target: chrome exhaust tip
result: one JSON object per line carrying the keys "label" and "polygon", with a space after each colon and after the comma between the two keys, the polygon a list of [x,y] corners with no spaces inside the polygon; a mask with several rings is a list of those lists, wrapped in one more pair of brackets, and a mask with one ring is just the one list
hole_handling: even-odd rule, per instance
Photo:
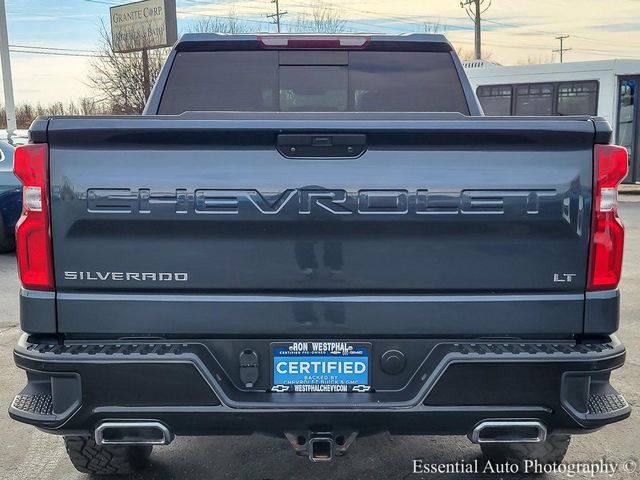
{"label": "chrome exhaust tip", "polygon": [[157,421],[108,421],[100,424],[95,431],[95,440],[98,445],[168,445],[173,440],[173,436],[169,429],[163,424]]}
{"label": "chrome exhaust tip", "polygon": [[526,420],[522,421],[514,420],[488,420],[480,423],[476,426],[470,436],[470,440],[474,443],[478,444],[495,443],[541,443],[546,441],[548,432],[546,426],[539,421],[535,420]]}

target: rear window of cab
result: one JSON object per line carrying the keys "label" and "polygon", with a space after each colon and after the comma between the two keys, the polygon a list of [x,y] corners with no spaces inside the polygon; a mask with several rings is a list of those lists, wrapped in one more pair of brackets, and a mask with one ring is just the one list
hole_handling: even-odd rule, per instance
{"label": "rear window of cab", "polygon": [[294,112],[344,112],[351,111],[374,112],[457,112],[468,114],[469,110],[451,54],[447,52],[357,51],[226,51],[178,52],[171,68],[159,106],[159,114],[179,114],[190,111],[271,111]]}

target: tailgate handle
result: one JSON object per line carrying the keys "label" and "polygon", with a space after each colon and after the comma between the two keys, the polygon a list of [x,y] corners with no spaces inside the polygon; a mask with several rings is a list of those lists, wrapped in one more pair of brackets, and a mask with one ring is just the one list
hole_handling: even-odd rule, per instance
{"label": "tailgate handle", "polygon": [[366,135],[362,134],[279,134],[277,137],[277,149],[284,156],[288,158],[355,158],[361,155],[366,149]]}

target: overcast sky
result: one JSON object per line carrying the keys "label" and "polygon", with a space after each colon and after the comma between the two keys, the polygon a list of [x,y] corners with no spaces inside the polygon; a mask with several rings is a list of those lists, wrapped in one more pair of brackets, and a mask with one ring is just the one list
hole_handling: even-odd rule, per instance
{"label": "overcast sky", "polygon": [[[483,17],[483,52],[493,60],[503,64],[525,63],[529,57],[547,62],[559,60],[551,51],[560,45],[554,36],[570,35],[564,46],[573,49],[565,54],[565,61],[601,60],[611,58],[632,58],[640,60],[640,0],[495,0]],[[16,102],[37,102],[48,103],[91,95],[90,89],[85,85],[90,58],[97,45],[98,30],[101,20],[108,21],[108,10],[110,6],[129,2],[114,0],[5,0],[7,11]],[[461,8],[459,0],[332,0],[325,2],[336,8],[347,21],[349,31],[364,32],[395,33],[424,31],[424,23],[439,23],[455,47],[469,51],[473,50],[473,25]],[[257,31],[274,30],[264,16],[275,7],[269,0],[177,0],[179,31],[185,31],[190,23],[204,16],[226,17],[233,13]],[[301,0],[280,0],[281,9],[289,13],[282,19],[284,30],[313,2]]]}

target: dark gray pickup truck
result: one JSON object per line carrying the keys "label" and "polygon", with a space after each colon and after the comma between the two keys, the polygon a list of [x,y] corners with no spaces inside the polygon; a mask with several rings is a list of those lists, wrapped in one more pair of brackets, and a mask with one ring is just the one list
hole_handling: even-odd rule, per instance
{"label": "dark gray pickup truck", "polygon": [[610,383],[611,372],[624,364],[625,348],[614,335],[619,323],[619,292],[624,230],[617,216],[617,186],[627,172],[627,151],[611,144],[611,129],[604,119],[589,117],[544,118],[484,117],[451,45],[439,35],[376,36],[185,35],[172,50],[142,117],[41,117],[32,124],[29,145],[18,147],[14,169],[24,185],[23,215],[17,228],[22,337],[15,349],[15,364],[26,371],[27,383],[9,408],[12,418],[64,437],[72,463],[84,473],[125,473],[144,465],[154,445],[170,444],[175,435],[273,434],[286,437],[298,453],[322,462],[344,453],[357,437],[374,433],[467,435],[494,461],[558,463],[568,448],[569,435],[592,431],[630,416],[629,405]]}

